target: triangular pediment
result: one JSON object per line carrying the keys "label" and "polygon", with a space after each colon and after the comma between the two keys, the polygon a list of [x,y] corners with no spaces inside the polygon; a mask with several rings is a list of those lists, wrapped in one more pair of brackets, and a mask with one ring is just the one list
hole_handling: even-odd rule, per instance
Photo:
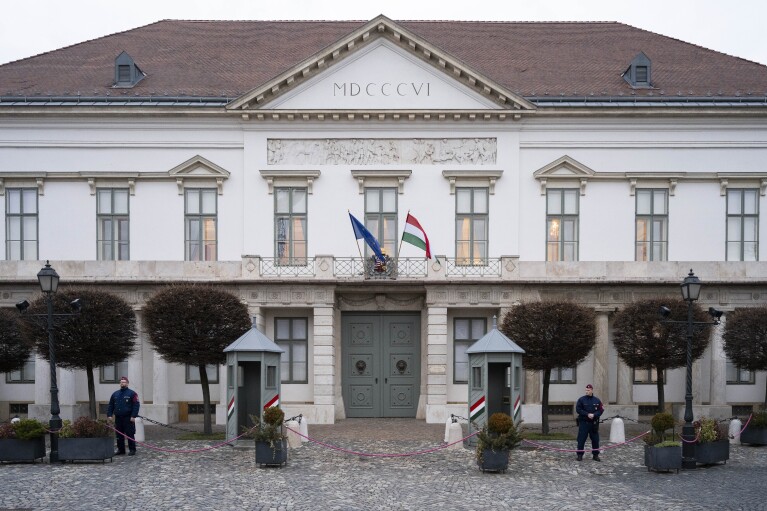
{"label": "triangular pediment", "polygon": [[385,16],[378,16],[357,30],[266,83],[250,91],[231,103],[227,109],[244,112],[287,111],[291,112],[312,111],[425,111],[504,112],[512,110],[515,114],[535,108],[531,103],[477,72],[464,63],[407,30]]}
{"label": "triangular pediment", "polygon": [[219,178],[228,178],[230,173],[218,165],[199,155],[197,155],[168,171],[169,175],[178,177]]}
{"label": "triangular pediment", "polygon": [[534,178],[554,178],[565,179],[570,178],[574,179],[587,178],[591,177],[595,175],[595,171],[585,165],[566,155],[533,172]]}

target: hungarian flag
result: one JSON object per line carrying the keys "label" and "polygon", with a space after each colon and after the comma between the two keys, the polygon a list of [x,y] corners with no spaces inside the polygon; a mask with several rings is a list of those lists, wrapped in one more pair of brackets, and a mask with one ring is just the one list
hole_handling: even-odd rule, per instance
{"label": "hungarian flag", "polygon": [[432,258],[429,241],[427,236],[417,219],[408,213],[402,239],[403,242],[407,242],[425,251],[427,260]]}

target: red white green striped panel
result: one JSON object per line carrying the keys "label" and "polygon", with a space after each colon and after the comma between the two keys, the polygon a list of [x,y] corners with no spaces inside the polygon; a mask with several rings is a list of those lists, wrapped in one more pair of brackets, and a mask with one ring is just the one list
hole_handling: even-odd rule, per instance
{"label": "red white green striped panel", "polygon": [[234,411],[235,407],[234,406],[235,402],[235,398],[233,395],[227,407],[227,419],[231,417]]}
{"label": "red white green striped panel", "polygon": [[473,421],[483,414],[485,410],[485,396],[481,396],[475,403],[471,405],[470,410],[470,420]]}
{"label": "red white green striped panel", "polygon": [[521,396],[518,396],[515,402],[513,412],[513,417],[515,420],[517,419],[521,409]]}
{"label": "red white green striped panel", "polygon": [[278,406],[279,406],[279,394],[277,394],[264,406],[264,410],[271,407]]}

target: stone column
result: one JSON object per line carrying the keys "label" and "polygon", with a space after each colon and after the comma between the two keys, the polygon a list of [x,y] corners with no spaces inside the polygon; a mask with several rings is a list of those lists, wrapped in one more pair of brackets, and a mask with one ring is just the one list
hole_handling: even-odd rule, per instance
{"label": "stone column", "polygon": [[726,316],[722,316],[721,321],[721,325],[713,327],[711,337],[711,357],[710,404],[714,406],[723,406],[727,404],[726,395],[726,357],[723,347],[723,336],[726,320]]}
{"label": "stone column", "polygon": [[50,393],[50,367],[49,362],[39,355],[35,355],[35,373],[34,404],[28,407],[28,417],[35,418],[47,423],[51,416],[50,409],[51,398]]}
{"label": "stone column", "polygon": [[594,349],[593,376],[593,383],[595,391],[606,405],[609,401],[609,379],[608,375],[609,359],[609,314],[614,311],[614,308],[596,308],[596,341]]}
{"label": "stone column", "polygon": [[169,388],[168,363],[163,360],[158,353],[153,351],[152,404],[146,404],[142,403],[140,415],[167,424],[178,422],[178,406],[169,402]]}
{"label": "stone column", "polygon": [[315,411],[315,422],[323,424],[333,424],[335,420],[335,387],[336,357],[334,343],[335,338],[334,317],[334,308],[330,305],[314,306],[313,329],[313,388]]}
{"label": "stone column", "polygon": [[128,358],[128,377],[130,382],[130,386],[138,395],[141,402],[147,397],[144,394],[143,363],[143,349],[146,339],[146,334],[143,328],[143,313],[139,310],[135,310],[136,322],[137,338],[135,342],[136,348],[132,355]]}
{"label": "stone column", "polygon": [[617,404],[626,406],[634,404],[633,395],[633,384],[632,369],[626,365],[620,357],[618,357],[617,362]]}
{"label": "stone column", "polygon": [[60,415],[62,419],[73,420],[80,416],[77,412],[76,408],[75,383],[75,374],[73,370],[60,368],[58,372],[57,381],[59,392],[59,400],[61,412]]}
{"label": "stone column", "polygon": [[447,416],[447,316],[447,308],[429,306],[427,312],[428,316],[427,323],[427,354],[426,358],[427,366],[427,384],[426,423],[445,423]]}

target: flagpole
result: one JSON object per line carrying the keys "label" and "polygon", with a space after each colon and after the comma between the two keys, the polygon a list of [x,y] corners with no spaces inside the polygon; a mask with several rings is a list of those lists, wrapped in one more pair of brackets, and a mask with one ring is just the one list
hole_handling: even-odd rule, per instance
{"label": "flagpole", "polygon": [[[361,250],[359,244],[359,239],[357,238],[355,238],[356,244],[358,248],[358,252],[362,261],[363,269],[365,260],[361,252]],[[350,211],[351,210],[347,209],[348,214],[351,215]]]}
{"label": "flagpole", "polygon": [[[400,243],[396,254],[397,255],[397,259],[399,259],[399,255],[401,250],[402,242],[403,244],[404,232],[404,227],[403,229],[403,235],[400,239]],[[407,224],[407,219],[410,215],[410,211],[409,208],[407,213],[406,220],[406,226]]]}

